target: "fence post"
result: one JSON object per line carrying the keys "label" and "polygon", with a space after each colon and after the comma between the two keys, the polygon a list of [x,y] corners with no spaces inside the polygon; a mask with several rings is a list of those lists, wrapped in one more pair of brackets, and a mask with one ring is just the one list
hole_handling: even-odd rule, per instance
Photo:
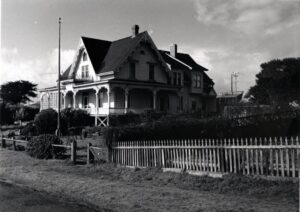
{"label": "fence post", "polygon": [[73,140],[71,144],[71,160],[75,165],[76,161],[76,149],[77,147],[76,140]]}
{"label": "fence post", "polygon": [[6,148],[6,142],[4,136],[2,134],[1,144],[2,148]]}
{"label": "fence post", "polygon": [[87,159],[86,164],[90,164],[90,158],[91,160],[90,155],[90,151],[91,143],[88,143],[87,146]]}
{"label": "fence post", "polygon": [[16,139],[15,141],[13,137],[13,148],[15,152],[17,150],[16,143]]}

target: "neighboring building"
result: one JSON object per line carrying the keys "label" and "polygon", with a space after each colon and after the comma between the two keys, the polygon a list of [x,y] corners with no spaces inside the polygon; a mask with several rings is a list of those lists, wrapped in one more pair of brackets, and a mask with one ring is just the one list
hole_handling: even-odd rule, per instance
{"label": "neighboring building", "polygon": [[217,95],[217,110],[219,114],[224,114],[226,107],[230,107],[238,105],[241,101],[242,99],[243,93],[241,90],[241,92],[223,93],[219,95]]}
{"label": "neighboring building", "polygon": [[[86,109],[90,115],[95,116],[95,125],[106,125],[107,116],[110,114],[123,114],[129,112],[138,113],[142,113],[148,110],[161,111],[172,113],[196,111],[209,112],[215,112],[216,108],[216,93],[213,87],[214,83],[206,74],[207,69],[201,66],[194,61],[190,55],[177,52],[177,44],[172,45],[170,51],[158,50],[147,31],[139,33],[139,27],[135,24],[132,29],[132,35],[122,39],[114,41],[108,41],[84,37],[81,37],[73,63],[65,71],[61,77],[61,98],[62,108],[68,107]],[[58,98],[57,87],[51,87],[40,90],[41,109],[52,108],[57,109]]]}

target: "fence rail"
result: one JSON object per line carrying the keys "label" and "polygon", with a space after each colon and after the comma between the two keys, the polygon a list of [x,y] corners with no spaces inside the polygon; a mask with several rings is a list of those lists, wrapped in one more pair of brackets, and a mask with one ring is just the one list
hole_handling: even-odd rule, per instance
{"label": "fence rail", "polygon": [[190,170],[211,173],[238,173],[246,175],[262,175],[282,177],[298,177],[299,163],[299,151],[300,149],[298,136],[289,138],[261,138],[239,139],[209,139],[175,140],[129,141],[117,141],[113,142],[111,158],[113,162],[129,166],[150,167],[176,168],[186,170]]}

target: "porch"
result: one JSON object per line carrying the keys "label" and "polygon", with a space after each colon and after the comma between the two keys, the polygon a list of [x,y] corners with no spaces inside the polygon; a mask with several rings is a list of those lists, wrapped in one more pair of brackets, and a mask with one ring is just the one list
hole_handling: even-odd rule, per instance
{"label": "porch", "polygon": [[145,86],[104,85],[100,87],[92,87],[88,88],[74,89],[63,92],[63,98],[64,108],[78,108],[86,110],[91,116],[95,116],[95,124],[96,126],[101,119],[107,118],[108,115],[119,115],[131,112],[131,113],[140,114],[150,110],[160,112],[177,113],[179,106],[178,107],[179,90],[176,88],[169,88]]}

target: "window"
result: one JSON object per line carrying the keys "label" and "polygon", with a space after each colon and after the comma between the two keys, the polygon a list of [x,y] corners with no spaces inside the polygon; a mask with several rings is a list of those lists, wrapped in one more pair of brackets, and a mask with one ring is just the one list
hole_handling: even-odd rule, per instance
{"label": "window", "polygon": [[83,58],[83,61],[87,61],[87,55],[85,51],[83,54],[82,60]]}
{"label": "window", "polygon": [[196,101],[192,101],[192,110],[196,110],[197,105]]}
{"label": "window", "polygon": [[193,73],[192,78],[192,84],[194,88],[201,88],[201,73]]}
{"label": "window", "polygon": [[154,74],[154,64],[149,64],[149,80],[154,80],[155,79]]}
{"label": "window", "polygon": [[129,75],[130,79],[135,79],[135,67],[136,69],[135,64],[136,63],[132,62],[130,64],[130,77]]}
{"label": "window", "polygon": [[89,76],[88,65],[84,65],[86,66],[82,66],[81,78],[82,76],[83,80],[85,78],[89,78]]}
{"label": "window", "polygon": [[182,85],[182,73],[180,72],[173,72],[173,84],[176,85]]}

